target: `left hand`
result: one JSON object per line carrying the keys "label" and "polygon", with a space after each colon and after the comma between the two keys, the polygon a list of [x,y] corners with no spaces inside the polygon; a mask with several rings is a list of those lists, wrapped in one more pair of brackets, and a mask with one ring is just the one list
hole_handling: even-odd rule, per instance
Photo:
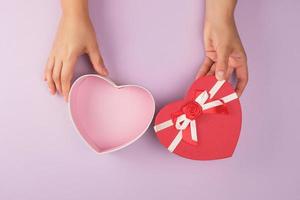
{"label": "left hand", "polygon": [[245,51],[242,44],[236,27],[235,22],[233,17],[225,20],[224,19],[218,20],[216,16],[213,20],[206,19],[204,29],[204,40],[205,52],[206,56],[197,75],[197,78],[202,76],[209,75],[216,75],[217,80],[228,80],[234,71],[235,71],[237,79],[236,92],[240,97],[247,84],[248,80],[248,74],[247,59]]}
{"label": "left hand", "polygon": [[105,66],[99,50],[95,32],[91,20],[87,17],[81,17],[80,15],[68,16],[63,15],[61,19],[52,50],[49,57],[45,70],[44,79],[47,83],[51,94],[59,93],[64,96],[66,102],[68,98],[71,85],[71,80],[73,76],[75,65],[79,56],[83,54],[88,54],[91,62],[94,68],[99,74],[103,76],[107,76],[108,72]]}

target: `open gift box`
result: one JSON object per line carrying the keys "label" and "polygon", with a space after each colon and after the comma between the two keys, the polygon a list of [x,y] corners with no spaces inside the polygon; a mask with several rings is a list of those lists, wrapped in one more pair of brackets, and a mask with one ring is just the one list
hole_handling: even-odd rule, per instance
{"label": "open gift box", "polygon": [[152,94],[146,89],[140,86],[134,85],[128,85],[118,86],[108,79],[100,76],[91,74],[83,76],[76,80],[72,86],[69,97],[69,108],[72,120],[79,133],[88,144],[91,147],[98,153],[106,153],[118,150],[127,146],[135,141],[142,136],[149,126],[153,118],[155,110],[155,103]]}

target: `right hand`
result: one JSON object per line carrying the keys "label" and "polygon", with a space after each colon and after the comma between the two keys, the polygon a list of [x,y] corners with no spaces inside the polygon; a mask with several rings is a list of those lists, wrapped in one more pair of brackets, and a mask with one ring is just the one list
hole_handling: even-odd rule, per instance
{"label": "right hand", "polygon": [[108,72],[104,65],[98,46],[95,32],[93,26],[89,17],[63,16],[60,21],[58,30],[55,41],[46,66],[45,69],[44,80],[47,81],[50,93],[54,95],[54,94],[58,93],[62,95],[67,102],[68,98],[69,92],[70,91],[72,76],[73,78],[74,67],[79,56],[83,54],[88,54],[92,64],[97,73],[104,76],[108,76]]}

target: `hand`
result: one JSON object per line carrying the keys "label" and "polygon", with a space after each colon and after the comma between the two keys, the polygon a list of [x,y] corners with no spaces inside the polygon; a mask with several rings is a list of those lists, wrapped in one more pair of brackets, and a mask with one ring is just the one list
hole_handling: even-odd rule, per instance
{"label": "hand", "polygon": [[79,56],[85,53],[88,54],[92,64],[97,73],[101,75],[106,76],[108,72],[104,65],[102,57],[101,57],[97,43],[96,35],[89,17],[63,16],[60,21],[58,30],[55,41],[46,66],[44,78],[48,85],[51,94],[59,93],[64,96],[64,98],[67,102],[73,75],[74,67]]}
{"label": "hand", "polygon": [[219,15],[215,13],[210,17],[209,13],[213,11],[209,11],[206,17],[204,28],[204,42],[205,52],[206,56],[197,75],[197,78],[202,76],[209,75],[216,75],[217,80],[228,80],[234,71],[235,71],[237,79],[236,92],[240,97],[242,93],[247,84],[248,79],[247,58],[236,27],[233,15],[226,16],[221,14]]}

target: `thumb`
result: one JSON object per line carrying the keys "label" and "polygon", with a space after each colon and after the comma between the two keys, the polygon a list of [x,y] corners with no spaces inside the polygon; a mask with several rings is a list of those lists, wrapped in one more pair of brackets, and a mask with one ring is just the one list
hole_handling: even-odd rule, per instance
{"label": "thumb", "polygon": [[100,54],[100,52],[98,48],[99,47],[95,47],[95,48],[90,49],[88,52],[89,57],[94,69],[95,69],[96,72],[101,75],[106,76],[108,75],[108,71],[105,67],[103,60]]}
{"label": "thumb", "polygon": [[215,74],[217,79],[220,80],[224,80],[225,78],[228,66],[229,57],[230,53],[226,47],[224,48],[220,48],[219,52],[218,50],[217,53],[217,57],[216,68],[216,72]]}

